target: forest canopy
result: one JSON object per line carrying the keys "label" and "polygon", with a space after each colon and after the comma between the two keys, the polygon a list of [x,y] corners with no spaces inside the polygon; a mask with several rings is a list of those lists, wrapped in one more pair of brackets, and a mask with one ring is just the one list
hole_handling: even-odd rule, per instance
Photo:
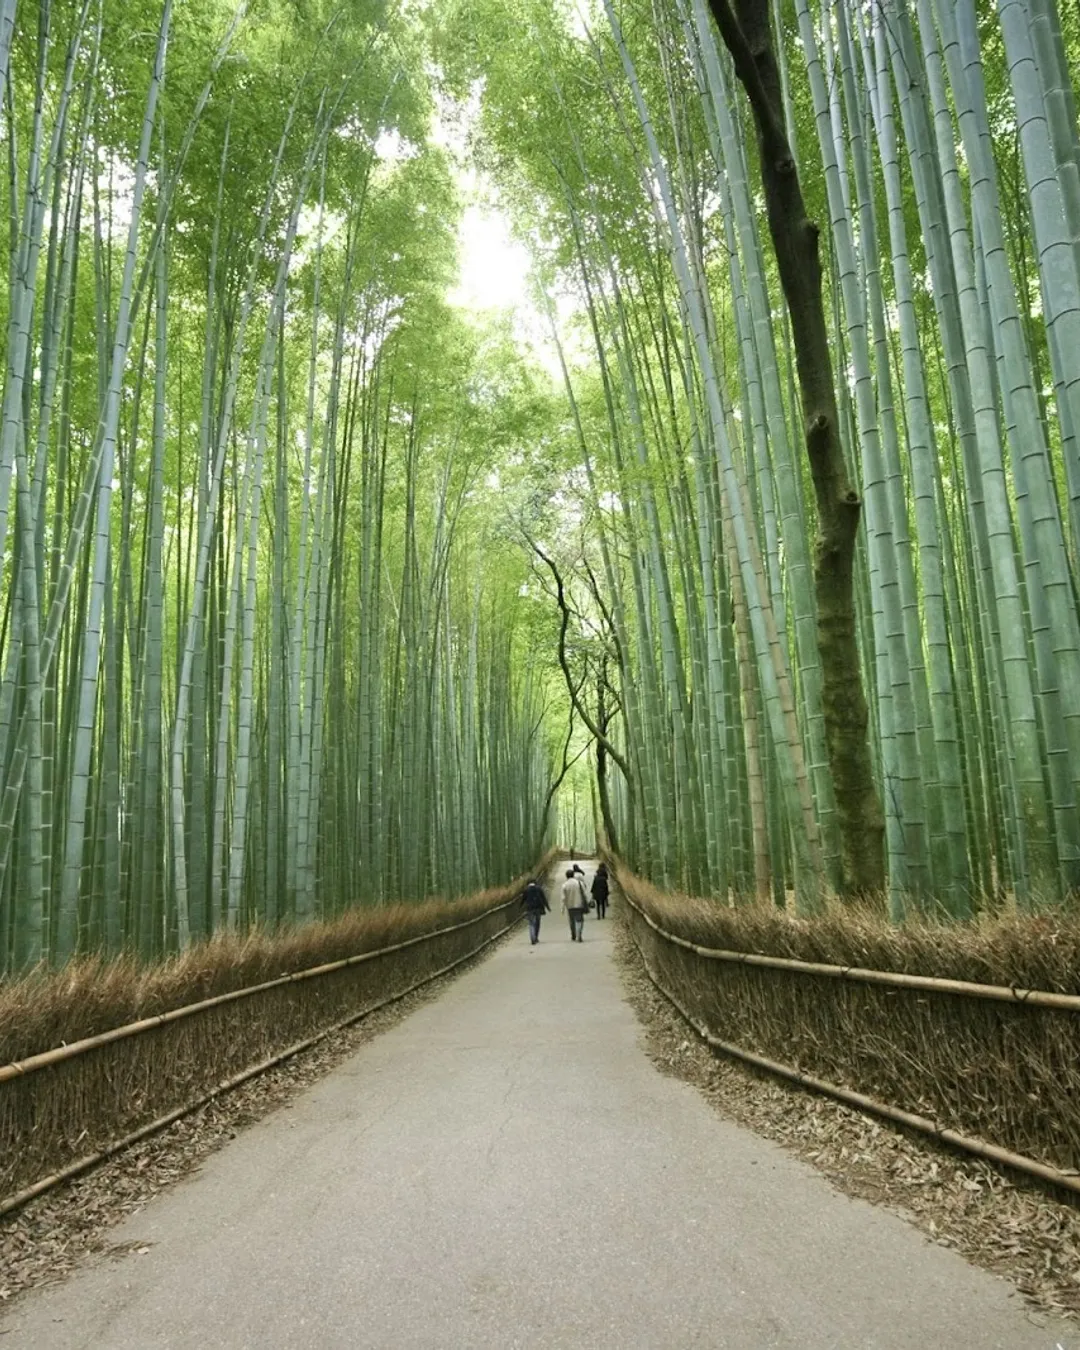
{"label": "forest canopy", "polygon": [[[8,166],[0,471],[0,972],[126,946],[150,959],[223,929],[291,923],[393,898],[462,893],[520,874],[557,836],[573,791],[573,834],[599,838],[657,884],[738,902],[756,897],[811,912],[829,895],[885,894],[891,915],[1057,904],[1080,884],[1080,137],[1072,73],[1080,53],[1080,11],[1051,0],[597,0],[433,0],[428,4],[191,0],[0,0],[0,133]],[[517,314],[461,304],[462,219],[479,194],[530,260]]]}

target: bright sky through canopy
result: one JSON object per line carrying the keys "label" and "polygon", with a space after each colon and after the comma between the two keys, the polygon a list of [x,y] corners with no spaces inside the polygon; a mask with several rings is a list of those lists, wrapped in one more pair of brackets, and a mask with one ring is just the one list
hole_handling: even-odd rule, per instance
{"label": "bright sky through canopy", "polygon": [[531,303],[528,292],[529,255],[524,246],[512,238],[508,220],[502,211],[474,202],[465,208],[459,229],[459,242],[461,271],[459,283],[449,294],[450,302],[467,309],[517,308]]}
{"label": "bright sky through canopy", "polygon": [[[460,271],[459,284],[448,293],[450,303],[475,313],[493,310],[512,311],[514,333],[519,345],[530,353],[555,381],[562,382],[557,352],[546,317],[532,298],[531,261],[527,248],[512,236],[509,216],[493,199],[492,190],[478,183],[474,172],[461,175],[460,183],[467,198],[472,198],[463,213],[458,232]],[[570,322],[579,306],[570,292],[560,291],[553,295],[562,343],[572,367],[582,353],[578,337]]]}
{"label": "bright sky through canopy", "polygon": [[[437,96],[430,140],[447,149],[465,205],[458,229],[460,275],[458,283],[448,294],[449,303],[478,315],[484,311],[512,311],[515,336],[554,380],[562,382],[557,353],[546,318],[533,299],[529,249],[513,236],[509,213],[501,207],[495,187],[477,166],[467,142],[479,116],[480,87],[476,87],[468,100],[458,103]],[[574,365],[580,349],[569,322],[579,306],[573,294],[561,290],[554,297],[561,338],[570,364]]]}

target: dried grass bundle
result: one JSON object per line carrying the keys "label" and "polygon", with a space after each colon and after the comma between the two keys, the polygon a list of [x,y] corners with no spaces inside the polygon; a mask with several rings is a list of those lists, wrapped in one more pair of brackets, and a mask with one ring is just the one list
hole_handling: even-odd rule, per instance
{"label": "dried grass bundle", "polygon": [[808,920],[771,906],[754,904],[733,908],[715,901],[661,890],[619,867],[617,881],[662,927],[701,946],[887,971],[1080,995],[1080,915],[1065,909],[1038,915],[994,915],[967,926],[926,916],[912,919],[899,928],[873,908],[830,903],[822,913]]}
{"label": "dried grass bundle", "polygon": [[159,964],[145,967],[128,954],[109,960],[98,957],[79,958],[58,971],[44,971],[0,984],[0,1064],[13,1062],[48,1049],[187,1004],[399,942],[479,915],[506,897],[509,887],[489,889],[451,902],[436,896],[422,903],[353,910],[334,919],[274,933],[254,929],[242,934],[221,934]]}

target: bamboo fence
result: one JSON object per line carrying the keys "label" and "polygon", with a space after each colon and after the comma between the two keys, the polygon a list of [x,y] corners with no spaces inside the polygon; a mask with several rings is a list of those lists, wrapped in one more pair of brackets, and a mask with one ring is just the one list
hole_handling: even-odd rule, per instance
{"label": "bamboo fence", "polygon": [[652,983],[712,1048],[763,1071],[1080,1196],[1080,1072],[1077,1067],[1080,997],[1054,992],[809,961],[706,947],[667,930],[622,886],[632,934]]}
{"label": "bamboo fence", "polygon": [[392,944],[194,1002],[0,1066],[0,1197],[0,1216],[202,1106],[215,1097],[464,964],[510,930],[518,920],[513,910],[520,889],[515,883],[498,902],[478,915]]}

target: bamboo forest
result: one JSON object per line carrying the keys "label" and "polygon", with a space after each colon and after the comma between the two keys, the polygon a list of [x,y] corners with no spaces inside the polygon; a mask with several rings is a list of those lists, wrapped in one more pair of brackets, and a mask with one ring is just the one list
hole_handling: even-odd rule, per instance
{"label": "bamboo forest", "polygon": [[[389,900],[462,895],[518,876],[551,846],[604,847],[661,888],[812,914],[827,901],[874,898],[893,920],[1060,906],[1080,887],[1080,376],[1080,8],[1048,0],[0,0],[0,130],[6,167],[3,405],[0,415],[0,973],[125,949],[151,961],[219,931],[290,925]],[[515,304],[463,301],[470,221],[502,228],[499,247],[472,244],[474,274],[520,260]]]}

